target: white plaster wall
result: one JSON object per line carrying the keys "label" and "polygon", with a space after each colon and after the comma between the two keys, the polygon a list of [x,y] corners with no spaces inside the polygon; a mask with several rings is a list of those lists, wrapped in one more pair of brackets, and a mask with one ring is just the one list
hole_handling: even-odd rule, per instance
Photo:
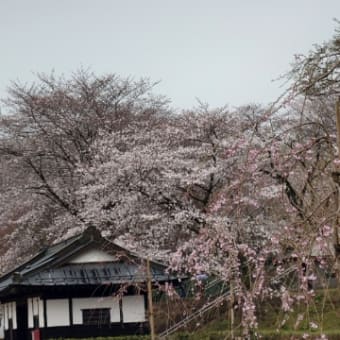
{"label": "white plaster wall", "polygon": [[145,315],[145,307],[144,296],[142,295],[133,295],[129,296],[124,296],[122,300],[123,320],[124,323],[135,322],[143,322],[146,320]]}
{"label": "white plaster wall", "polygon": [[43,300],[39,299],[38,298],[39,308],[39,325],[40,327],[44,327],[44,307]]}
{"label": "white plaster wall", "polygon": [[60,326],[69,326],[70,324],[69,313],[69,306],[68,299],[51,299],[46,301],[47,327]]}
{"label": "white plaster wall", "polygon": [[13,324],[13,329],[16,329],[17,327],[16,308],[16,302],[11,302],[4,304],[4,316],[5,314],[4,322],[4,326],[7,331],[9,325],[8,320],[12,318]]}
{"label": "white plaster wall", "polygon": [[17,329],[17,321],[16,306],[16,302],[12,302],[11,305],[12,316],[13,322],[13,329]]}
{"label": "white plaster wall", "polygon": [[115,260],[115,257],[99,249],[90,249],[88,250],[78,255],[77,255],[68,262],[71,263],[83,263],[102,262],[111,262]]}
{"label": "white plaster wall", "polygon": [[34,323],[33,322],[33,316],[37,315],[38,317],[39,315],[39,327],[44,327],[44,308],[43,301],[38,297],[33,297],[35,298],[30,298],[27,300],[28,312],[28,326],[29,328],[33,328]]}
{"label": "white plaster wall", "polygon": [[3,304],[3,309],[4,315],[3,319],[4,329],[8,329],[8,311],[7,304]]}
{"label": "white plaster wall", "polygon": [[0,339],[4,339],[4,307],[1,303],[0,305],[0,324],[1,322],[0,327]]}
{"label": "white plaster wall", "polygon": [[10,319],[12,314],[11,309],[11,303],[6,303],[5,305],[4,303],[5,317],[5,323],[4,323],[6,331],[8,328],[9,330],[9,319]]}
{"label": "white plaster wall", "polygon": [[87,298],[78,298],[72,299],[72,303],[73,323],[76,324],[82,324],[82,309],[111,308],[110,312],[111,322],[120,322],[120,318],[119,297],[109,297]]}
{"label": "white plaster wall", "polygon": [[27,300],[28,316],[28,326],[29,328],[33,328],[33,314],[34,316],[33,309],[33,300],[32,298],[28,298]]}

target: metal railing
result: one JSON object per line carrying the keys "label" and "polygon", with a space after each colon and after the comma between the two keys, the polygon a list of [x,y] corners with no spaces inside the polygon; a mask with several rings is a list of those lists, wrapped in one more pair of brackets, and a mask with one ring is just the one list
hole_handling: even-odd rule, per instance
{"label": "metal railing", "polygon": [[[214,308],[219,306],[223,301],[229,297],[231,292],[229,291],[225,292],[212,301],[206,304],[196,311],[170,327],[158,335],[157,339],[161,340],[174,333],[178,330],[186,325],[190,322],[197,318],[202,316],[205,313]],[[293,272],[298,268],[295,266],[291,266],[293,267],[288,268],[270,281],[274,282],[279,280]],[[216,285],[218,283],[223,283],[223,280],[216,279],[211,282],[212,285]],[[231,293],[236,293],[239,291],[235,288]]]}
{"label": "metal railing", "polygon": [[230,291],[228,291],[218,297],[214,300],[206,304],[198,310],[188,316],[172,326],[167,329],[163,332],[158,335],[158,340],[164,339],[168,336],[174,333],[181,328],[198,317],[202,316],[205,313],[219,305],[230,295]]}

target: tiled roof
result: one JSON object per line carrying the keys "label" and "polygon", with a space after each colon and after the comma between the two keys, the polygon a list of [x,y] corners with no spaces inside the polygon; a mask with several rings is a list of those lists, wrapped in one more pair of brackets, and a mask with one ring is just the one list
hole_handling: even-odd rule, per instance
{"label": "tiled roof", "polygon": [[[144,282],[146,279],[145,267],[135,263],[115,262],[117,263],[108,263],[96,264],[92,263],[80,264],[71,264],[57,268],[46,269],[46,270],[22,278],[17,284],[28,286],[42,286],[65,285],[84,285],[107,284],[115,284]],[[152,277],[153,281],[165,281],[170,279],[170,277],[164,273],[164,268],[157,268],[152,265]]]}
{"label": "tiled roof", "polygon": [[[98,231],[93,228],[89,228],[79,235],[73,237],[44,249],[34,257],[25,263],[0,278],[0,294],[12,286],[35,286],[78,285],[117,284],[142,282],[146,280],[145,265],[145,260],[123,248],[101,237]],[[111,253],[117,254],[117,261],[97,263],[70,263],[68,260],[83,251],[92,247],[101,247]],[[165,273],[166,266],[155,262],[150,263],[152,278],[153,281],[162,281],[173,280],[176,278]]]}

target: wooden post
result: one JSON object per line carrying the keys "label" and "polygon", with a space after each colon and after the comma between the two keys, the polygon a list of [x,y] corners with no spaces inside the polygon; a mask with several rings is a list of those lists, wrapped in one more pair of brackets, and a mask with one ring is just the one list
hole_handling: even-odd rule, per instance
{"label": "wooden post", "polygon": [[338,154],[338,158],[340,158],[340,98],[339,98],[336,103],[336,119],[337,137]]}
{"label": "wooden post", "polygon": [[156,338],[155,334],[154,319],[153,307],[152,292],[152,277],[150,267],[150,261],[148,257],[147,260],[147,286],[148,304],[148,308],[149,322],[150,328],[151,340],[155,340]]}
{"label": "wooden post", "polygon": [[[335,250],[336,248],[335,254],[336,260],[335,258],[336,264],[336,276],[339,281],[340,277],[340,273],[339,254],[339,248],[340,244],[339,239],[339,226],[340,220],[339,216],[340,206],[340,185],[339,180],[340,166],[336,164],[335,169],[335,174],[337,189],[337,195],[336,200],[337,210],[336,221],[334,231],[335,235]],[[336,122],[337,134],[338,160],[340,160],[340,99],[339,97],[336,103]]]}
{"label": "wooden post", "polygon": [[[339,98],[336,103],[336,119],[337,137],[337,144],[338,152],[337,157],[339,161],[340,159],[340,98]],[[340,165],[337,164],[335,167],[336,175],[336,183],[338,186],[339,189],[339,181]],[[339,206],[340,203],[338,199],[337,206],[337,210],[339,214]],[[338,213],[337,215],[337,227],[338,225],[339,219],[339,215]]]}
{"label": "wooden post", "polygon": [[234,313],[234,305],[235,301],[234,298],[233,285],[231,281],[230,286],[230,338],[233,339],[234,339],[234,318],[235,320]]}

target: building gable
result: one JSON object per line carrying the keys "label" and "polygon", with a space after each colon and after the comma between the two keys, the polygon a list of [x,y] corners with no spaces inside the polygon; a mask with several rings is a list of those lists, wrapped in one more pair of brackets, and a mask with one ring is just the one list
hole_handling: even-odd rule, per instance
{"label": "building gable", "polygon": [[116,261],[117,259],[118,258],[106,252],[101,249],[95,248],[91,248],[83,251],[73,257],[70,258],[68,262],[70,264],[92,263],[111,262]]}

